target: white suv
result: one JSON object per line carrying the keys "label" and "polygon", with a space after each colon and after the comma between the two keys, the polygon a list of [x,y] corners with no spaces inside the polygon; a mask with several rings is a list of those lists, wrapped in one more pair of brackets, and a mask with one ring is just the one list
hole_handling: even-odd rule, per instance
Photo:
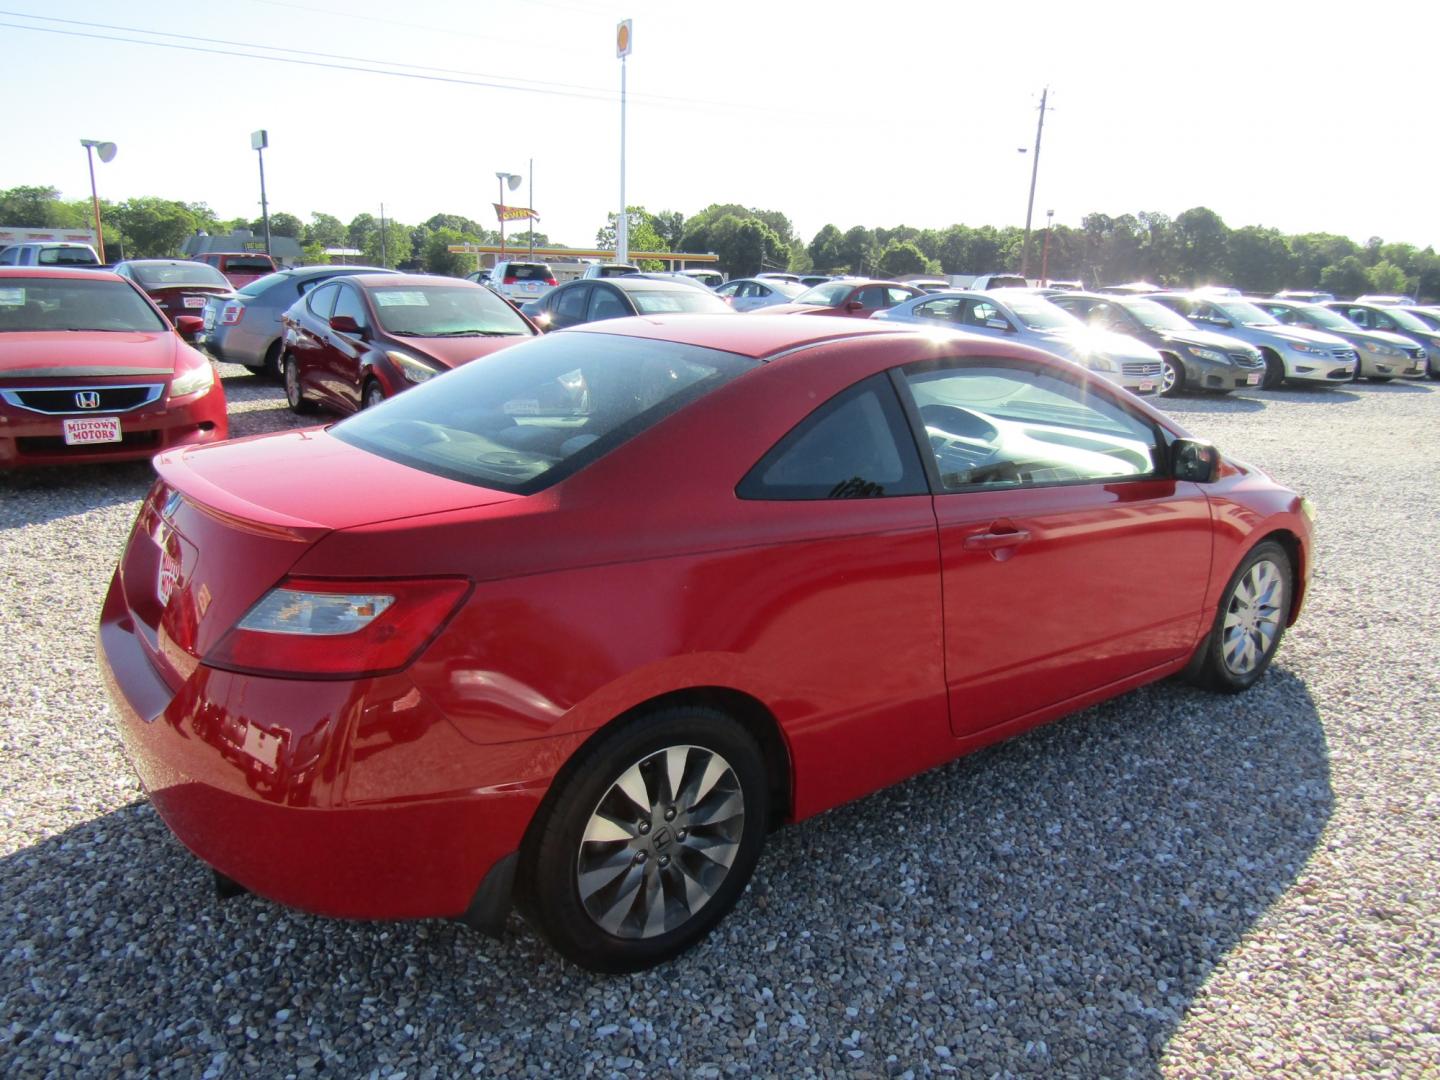
{"label": "white suv", "polygon": [[498,263],[490,273],[487,284],[493,289],[518,304],[542,297],[558,284],[548,264],[528,261],[503,261]]}

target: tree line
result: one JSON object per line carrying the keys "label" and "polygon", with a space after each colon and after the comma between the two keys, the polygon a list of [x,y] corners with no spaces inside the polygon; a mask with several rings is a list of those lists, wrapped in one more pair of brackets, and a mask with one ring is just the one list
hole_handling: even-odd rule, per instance
{"label": "tree line", "polygon": [[[1142,279],[1170,287],[1226,283],[1257,294],[1288,288],[1322,289],[1344,297],[1375,291],[1440,299],[1440,258],[1432,248],[1372,237],[1363,243],[1332,233],[1287,234],[1254,224],[1231,229],[1213,210],[1197,206],[1172,217],[1158,212],[1086,215],[1078,228],[1063,225],[1033,230],[1026,263],[1030,276],[1081,280],[1090,286]],[[897,276],[920,273],[973,274],[1020,269],[1024,239],[1021,228],[955,224],[943,229],[825,225],[806,243],[783,212],[730,204],[713,204],[695,214],[628,207],[630,250],[714,252],[721,270],[733,277],[769,270]],[[270,215],[271,234],[297,239],[308,262],[324,262],[326,248],[353,248],[369,262],[456,276],[475,268],[474,256],[448,251],[453,244],[499,244],[499,232],[461,214],[438,213],[418,224],[405,224],[362,212],[347,222],[317,210],[306,220],[284,211]],[[128,258],[175,255],[187,237],[202,229],[213,234],[244,227],[261,234],[261,220],[221,219],[204,203],[144,197],[101,205],[108,243],[117,242]],[[64,201],[52,187],[18,187],[0,192],[0,226],[88,227],[92,211],[87,200]],[[614,248],[617,217],[613,212],[595,234],[597,247]],[[531,233],[507,231],[506,242],[519,250],[530,246]],[[537,231],[535,246],[563,247]]]}

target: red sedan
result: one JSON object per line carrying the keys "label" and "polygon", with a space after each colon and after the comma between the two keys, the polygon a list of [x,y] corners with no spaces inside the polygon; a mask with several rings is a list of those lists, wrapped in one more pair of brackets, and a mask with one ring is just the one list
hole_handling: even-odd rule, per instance
{"label": "red sedan", "polygon": [[[188,344],[140,288],[111,272],[72,269],[0,268],[0,468],[143,459],[170,447],[217,442],[228,435],[225,397],[210,360]],[[192,336],[201,329],[201,319],[182,316],[176,322]]]}
{"label": "red sedan", "polygon": [[281,361],[288,403],[295,413],[312,412],[317,404],[345,414],[371,406],[461,364],[538,335],[537,329],[517,309],[487,288],[465,280],[422,275],[369,274],[344,277],[319,285],[302,296],[282,315],[283,338]]}
{"label": "red sedan", "polygon": [[941,330],[920,333],[872,322],[688,315],[614,320],[553,334],[469,366],[335,425],[163,456],[100,616],[101,656],[125,743],[156,808],[181,840],[229,881],[311,912],[366,918],[450,916],[494,932],[517,898],[560,952],[595,970],[635,970],[673,956],[703,936],[738,899],[772,826],[810,816],[1063,714],[1177,672],[1231,693],[1257,682],[1298,613],[1311,569],[1310,505],[1254,469],[1226,459],[1114,385],[1034,349]]}
{"label": "red sedan", "polygon": [[896,306],[915,296],[924,295],[922,290],[899,282],[878,280],[839,279],[815,285],[789,303],[761,308],[755,313],[769,315],[784,314],[832,315],[867,318],[877,311]]}

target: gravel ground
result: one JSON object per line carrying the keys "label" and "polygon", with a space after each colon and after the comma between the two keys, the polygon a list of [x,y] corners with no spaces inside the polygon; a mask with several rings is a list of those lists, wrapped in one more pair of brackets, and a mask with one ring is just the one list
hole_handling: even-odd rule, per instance
{"label": "gravel ground", "polygon": [[[1136,692],[773,836],[748,894],[712,939],[674,964],[634,977],[596,978],[560,963],[518,919],[500,943],[447,923],[351,924],[304,916],[253,897],[215,901],[206,870],[176,843],[145,801],[121,752],[94,664],[92,630],[107,579],[148,480],[148,465],[1,478],[0,721],[0,1072],[7,1076],[730,1076],[1017,1076],[1440,1075],[1440,803],[1439,576],[1431,571],[1440,542],[1440,385],[1429,383],[1181,399],[1165,404],[1193,430],[1310,495],[1319,506],[1318,574],[1303,618],[1265,679],[1250,694],[1222,699],[1168,683]],[[291,426],[278,387],[226,368],[235,435]]]}

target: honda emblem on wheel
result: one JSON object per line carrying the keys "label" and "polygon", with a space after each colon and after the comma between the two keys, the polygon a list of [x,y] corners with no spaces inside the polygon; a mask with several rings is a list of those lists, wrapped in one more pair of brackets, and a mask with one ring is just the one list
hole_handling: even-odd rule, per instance
{"label": "honda emblem on wheel", "polygon": [[80,391],[75,393],[75,403],[78,408],[83,409],[94,409],[99,407],[100,403],[100,396],[98,392],[94,391]]}

